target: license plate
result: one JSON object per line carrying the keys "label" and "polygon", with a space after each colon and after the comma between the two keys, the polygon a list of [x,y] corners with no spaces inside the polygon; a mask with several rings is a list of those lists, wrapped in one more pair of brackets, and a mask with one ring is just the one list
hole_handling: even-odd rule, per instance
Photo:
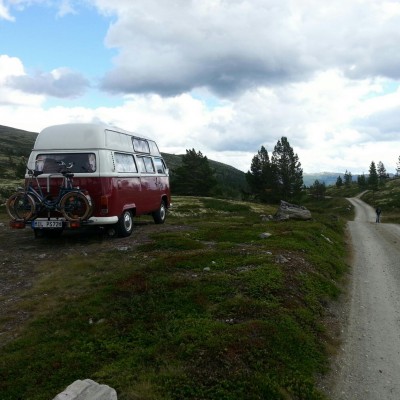
{"label": "license plate", "polygon": [[32,227],[35,228],[58,228],[63,228],[62,221],[58,220],[34,220],[32,223]]}

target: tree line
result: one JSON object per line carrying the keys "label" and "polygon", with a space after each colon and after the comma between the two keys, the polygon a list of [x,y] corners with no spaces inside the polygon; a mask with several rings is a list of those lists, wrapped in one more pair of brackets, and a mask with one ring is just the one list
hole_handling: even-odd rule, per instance
{"label": "tree line", "polygon": [[[377,190],[384,185],[389,176],[383,163],[380,160],[377,165],[374,161],[372,161],[369,168],[369,173],[367,177],[364,173],[357,176],[357,183],[360,189],[366,189]],[[344,186],[345,187],[349,187],[353,184],[352,173],[346,170],[343,178],[339,175],[336,181],[336,187],[340,188]],[[400,156],[399,158],[398,169],[398,174],[400,171]]]}
{"label": "tree line", "polygon": [[[276,202],[280,200],[292,200],[299,197],[303,189],[303,172],[298,155],[294,153],[293,149],[286,137],[282,137],[276,144],[270,158],[270,156],[267,150],[263,145],[252,160],[250,170],[245,174],[248,187],[242,190],[242,197],[250,198],[263,202]],[[182,162],[181,166],[175,169],[171,177],[171,188],[173,193],[180,195],[192,195],[211,196],[220,193],[214,171],[210,167],[208,159],[200,151],[192,150],[186,150],[186,154],[182,156]]]}
{"label": "tree line", "polygon": [[[303,172],[298,156],[294,151],[286,137],[282,137],[276,144],[271,155],[263,145],[254,156],[251,162],[250,168],[245,175],[248,187],[242,190],[242,198],[269,203],[275,203],[281,200],[291,201],[299,199],[306,189],[303,182]],[[186,150],[186,154],[182,156],[182,165],[174,170],[171,179],[171,186],[173,193],[180,195],[207,196],[214,196],[223,195],[223,191],[215,178],[215,172],[210,166],[208,159],[200,151],[192,150]],[[384,165],[381,161],[376,164],[373,160],[370,165],[368,175],[362,174],[357,176],[357,183],[360,189],[366,189],[377,190],[384,185],[389,176]],[[315,197],[323,197],[327,189],[325,183],[317,180],[307,189],[309,193]],[[353,177],[351,172],[346,170],[343,176],[339,175],[336,181],[336,188],[349,187],[353,184]],[[400,155],[398,158],[396,173],[400,177]]]}

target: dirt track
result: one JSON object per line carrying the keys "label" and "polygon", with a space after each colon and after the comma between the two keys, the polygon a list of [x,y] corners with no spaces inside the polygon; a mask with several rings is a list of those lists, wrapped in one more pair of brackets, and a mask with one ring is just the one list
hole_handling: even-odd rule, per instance
{"label": "dirt track", "polygon": [[357,198],[351,198],[350,201],[356,209],[356,219],[348,224],[354,254],[352,264],[351,281],[346,306],[348,319],[344,330],[341,350],[333,369],[333,386],[330,394],[333,400],[383,400],[400,399],[400,226],[392,224],[376,223],[374,209]]}

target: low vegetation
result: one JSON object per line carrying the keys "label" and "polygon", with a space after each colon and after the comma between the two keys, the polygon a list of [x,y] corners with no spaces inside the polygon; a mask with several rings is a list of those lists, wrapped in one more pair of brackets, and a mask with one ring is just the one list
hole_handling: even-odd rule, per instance
{"label": "low vegetation", "polygon": [[[339,295],[338,283],[347,269],[344,227],[352,212],[345,199],[333,198],[311,202],[307,205],[313,213],[313,221],[266,222],[262,215],[274,214],[276,208],[266,205],[206,198],[175,197],[166,225],[157,229],[145,240],[135,236],[120,240],[116,246],[104,246],[95,237],[87,246],[98,246],[100,250],[90,257],[75,253],[43,261],[36,267],[40,277],[37,282],[23,297],[22,307],[32,316],[17,338],[0,349],[0,393],[3,400],[27,399],[34,400],[49,400],[75,380],[88,378],[115,387],[119,400],[148,399],[326,399],[316,385],[317,376],[329,368],[328,358],[333,348],[324,321],[327,303]],[[65,249],[63,239],[54,239],[54,246]],[[145,235],[150,225],[141,227],[138,234]],[[3,213],[0,217],[4,223],[7,219]],[[264,238],[261,233],[270,233]]]}
{"label": "low vegetation", "polygon": [[400,178],[394,179],[388,179],[385,184],[380,186],[377,190],[369,190],[363,194],[362,199],[363,200],[368,203],[372,206],[375,207],[379,206],[382,210],[382,222],[400,223]]}

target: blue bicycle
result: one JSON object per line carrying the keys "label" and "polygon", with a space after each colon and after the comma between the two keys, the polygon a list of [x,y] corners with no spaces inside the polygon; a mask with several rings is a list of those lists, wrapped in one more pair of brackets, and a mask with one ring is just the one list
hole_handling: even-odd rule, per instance
{"label": "blue bicycle", "polygon": [[59,212],[67,221],[83,221],[89,218],[92,210],[92,202],[89,194],[73,186],[73,179],[74,174],[68,171],[73,167],[73,163],[67,166],[64,162],[58,162],[63,170],[58,174],[53,174],[49,175],[48,179],[55,175],[63,177],[63,183],[56,197],[45,196],[38,180],[38,176],[42,174],[42,171],[32,170],[28,170],[29,179],[27,180],[24,188],[21,188],[8,199],[6,203],[6,208],[9,215],[13,220],[31,221],[37,218],[44,210],[49,216],[51,212]]}

